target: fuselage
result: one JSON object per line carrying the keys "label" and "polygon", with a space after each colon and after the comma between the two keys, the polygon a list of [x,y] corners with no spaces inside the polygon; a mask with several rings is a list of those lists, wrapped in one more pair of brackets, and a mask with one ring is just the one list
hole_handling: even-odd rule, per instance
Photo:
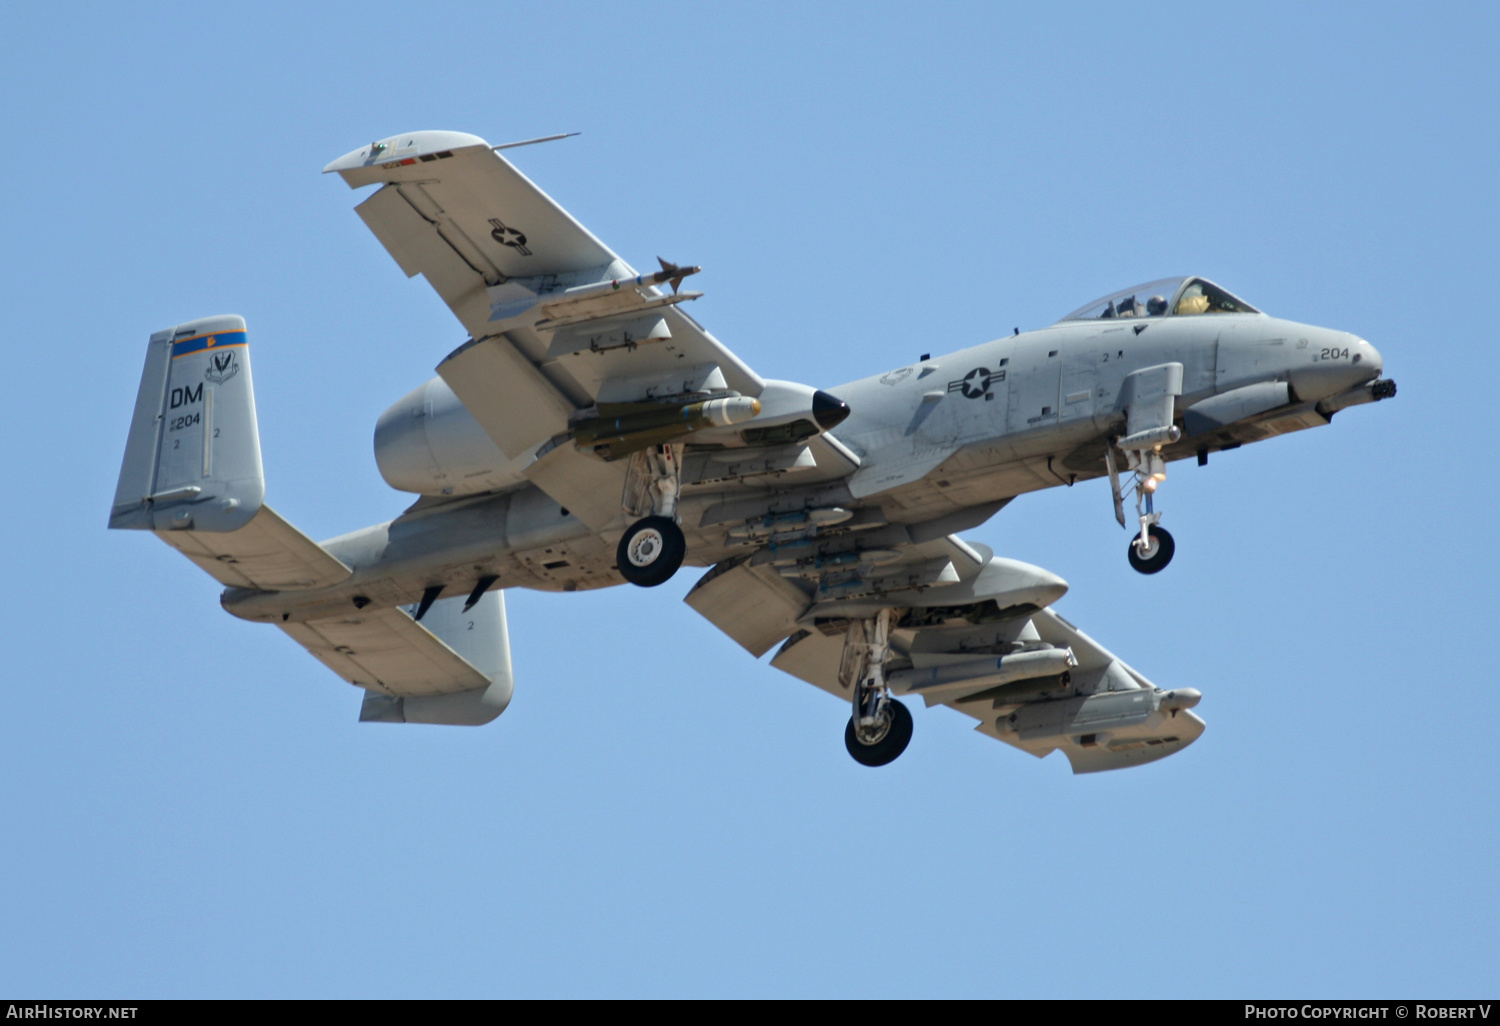
{"label": "fuselage", "polygon": [[[1253,313],[1067,320],[830,388],[853,412],[830,433],[859,466],[793,469],[684,483],[678,515],[688,540],[688,563],[708,567],[753,546],[728,534],[730,524],[773,510],[833,505],[866,512],[891,525],[910,525],[997,505],[1022,493],[1104,476],[1106,440],[1121,433],[1125,418],[1120,389],[1131,372],[1168,363],[1182,364],[1182,393],[1174,403],[1178,418],[1208,400],[1272,389],[1281,405],[1185,438],[1163,454],[1173,460],[1328,422],[1325,404],[1379,377],[1383,361],[1373,346],[1351,334]],[[626,523],[596,532],[520,475],[520,467],[487,444],[477,424],[456,433],[464,459],[481,467],[471,474],[495,490],[468,496],[434,495],[396,519],[323,542],[324,548],[354,570],[352,578],[331,589],[276,593],[228,589],[224,608],[244,618],[271,622],[323,618],[353,607],[410,604],[435,585],[459,595],[489,576],[494,586],[570,591],[624,583],[615,565],[615,544]],[[445,386],[436,378],[419,392],[442,403]]]}

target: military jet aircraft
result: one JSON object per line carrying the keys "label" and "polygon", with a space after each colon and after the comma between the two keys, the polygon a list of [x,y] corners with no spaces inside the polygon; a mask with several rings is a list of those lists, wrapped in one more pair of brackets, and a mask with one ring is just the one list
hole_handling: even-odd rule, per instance
{"label": "military jet aircraft", "polygon": [[1196,688],[1161,689],[1050,608],[1068,589],[1062,578],[959,537],[1026,492],[1107,476],[1120,525],[1135,504],[1128,559],[1143,574],[1164,569],[1175,546],[1154,503],[1168,463],[1327,423],[1341,409],[1394,396],[1377,349],[1353,334],[1273,318],[1202,276],[1168,278],[1105,296],[1053,324],[824,389],[758,375],[683,310],[699,294],[681,286],[701,268],[667,263],[638,274],[476,135],[431,131],[388,137],[327,165],[353,189],[375,188],[355,209],[407,276],[424,275],[470,335],[437,365],[437,376],[390,406],[375,425],[375,459],[386,482],[420,498],[397,519],[316,544],[266,506],[245,322],[234,315],[190,321],[151,336],[109,526],[151,531],[225,585],[221,605],[237,617],[276,625],[363,694],[361,721],[481,725],[506,708],[513,686],[502,591],[511,587],[571,591],[616,585],[661,586],[685,563],[706,568],[684,600],[756,658],[779,645],[771,664],[847,702],[846,748],[859,763],[882,766],[902,754],[913,730],[904,695],[970,715],[979,731],[1039,757],[1061,748],[1077,773],[1133,766],[1176,752],[1202,735]]}

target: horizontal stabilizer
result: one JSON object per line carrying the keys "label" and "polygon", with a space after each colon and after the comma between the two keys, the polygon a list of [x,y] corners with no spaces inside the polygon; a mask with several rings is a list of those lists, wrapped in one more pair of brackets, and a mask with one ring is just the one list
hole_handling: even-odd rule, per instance
{"label": "horizontal stabilizer", "polygon": [[303,622],[284,623],[277,625],[344,680],[369,691],[359,717],[366,722],[419,722],[476,725],[491,721],[508,705],[513,685],[503,594],[491,591],[465,613],[463,596],[434,602],[419,625],[406,610],[399,608],[353,611],[348,616]]}
{"label": "horizontal stabilizer", "polygon": [[351,576],[351,570],[268,507],[263,505],[244,527],[231,532],[212,532],[191,530],[161,531],[157,535],[225,586],[267,591],[305,590],[333,586]]}

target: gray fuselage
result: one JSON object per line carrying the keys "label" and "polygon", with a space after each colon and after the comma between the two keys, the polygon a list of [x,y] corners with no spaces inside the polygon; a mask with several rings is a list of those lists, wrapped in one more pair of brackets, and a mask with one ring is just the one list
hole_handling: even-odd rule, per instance
{"label": "gray fuselage", "polygon": [[[1232,313],[1062,322],[828,389],[853,411],[831,434],[861,461],[857,471],[830,477],[815,470],[684,485],[679,514],[688,542],[687,562],[706,567],[754,546],[729,537],[726,509],[743,520],[768,512],[827,505],[874,511],[889,524],[911,525],[997,504],[1023,493],[1103,476],[1105,445],[1126,423],[1121,384],[1136,370],[1168,363],[1183,365],[1182,394],[1174,403],[1177,417],[1206,400],[1267,383],[1286,388],[1281,408],[1188,437],[1164,450],[1168,460],[1218,450],[1329,420],[1318,404],[1379,377],[1383,361],[1374,346],[1348,333],[1255,314]],[[469,497],[424,500],[399,518],[322,542],[323,548],[353,569],[353,577],[333,588],[292,593],[227,589],[221,602],[238,617],[269,622],[323,618],[354,607],[407,605],[437,585],[456,595],[493,576],[492,587],[572,591],[624,583],[615,565],[615,548],[627,518],[596,533],[529,482],[508,490]]]}

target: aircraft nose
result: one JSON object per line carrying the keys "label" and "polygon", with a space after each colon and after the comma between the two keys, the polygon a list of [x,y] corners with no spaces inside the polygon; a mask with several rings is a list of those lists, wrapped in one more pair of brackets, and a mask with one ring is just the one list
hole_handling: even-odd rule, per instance
{"label": "aircraft nose", "polygon": [[1325,331],[1314,337],[1312,346],[1299,350],[1289,374],[1290,382],[1298,397],[1304,401],[1330,398],[1379,377],[1383,369],[1383,361],[1379,352],[1367,342],[1349,333]]}
{"label": "aircraft nose", "polygon": [[1362,366],[1367,372],[1369,377],[1379,377],[1383,370],[1383,359],[1379,351],[1367,341],[1360,339],[1358,342],[1359,350],[1357,366]]}

